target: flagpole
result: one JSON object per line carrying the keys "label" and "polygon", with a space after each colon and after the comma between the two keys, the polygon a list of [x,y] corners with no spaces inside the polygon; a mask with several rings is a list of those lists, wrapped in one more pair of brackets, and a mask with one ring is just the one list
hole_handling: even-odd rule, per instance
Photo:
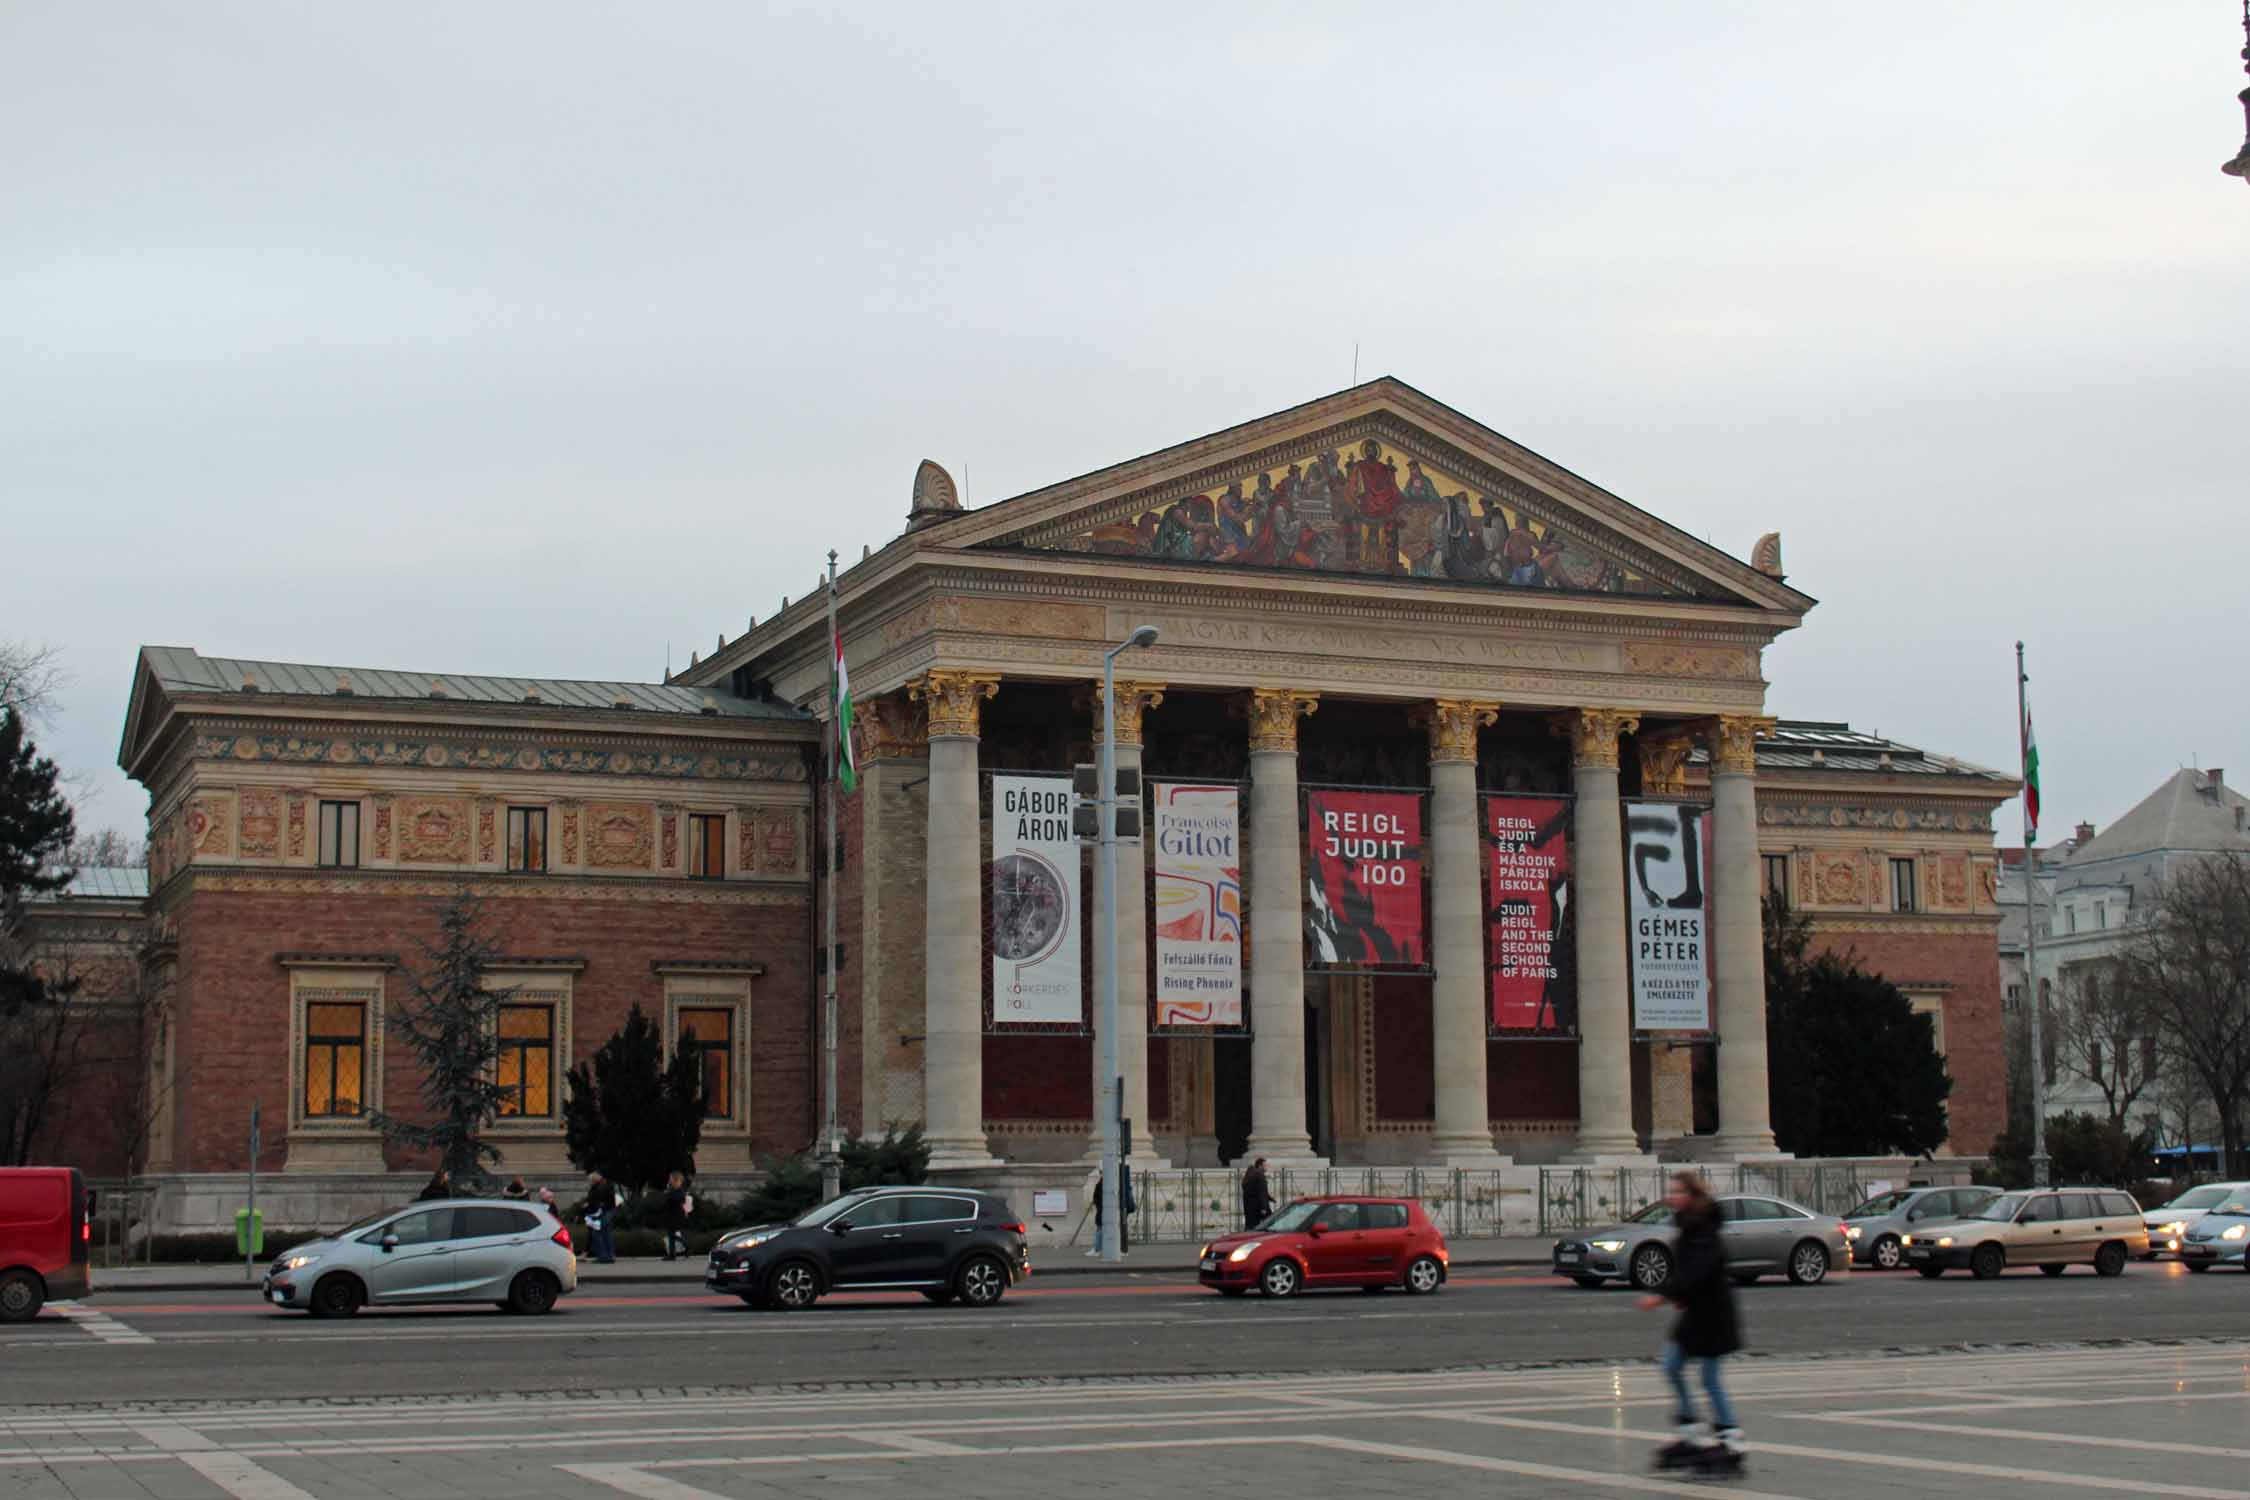
{"label": "flagpole", "polygon": [[2033,1186],[2048,1186],[2050,1171],[2045,1135],[2045,1068],[2043,1038],[2043,999],[2037,967],[2038,932],[2039,928],[2037,830],[2031,802],[2031,730],[2027,699],[2028,676],[2024,670],[2024,644],[2018,640],[2016,650],[2019,703],[2019,767],[2024,783],[2024,815],[2026,930],[2026,985],[2029,1021],[2030,1069],[2033,1127],[2031,1165]]}
{"label": "flagpole", "polygon": [[[836,668],[832,666],[831,697],[825,736],[827,748],[826,839],[820,860],[826,875],[823,1024],[824,1028],[824,1102],[820,1159],[823,1201],[835,1199],[841,1191],[837,1093],[838,1059],[837,911],[839,903],[837,859],[837,803],[841,790],[841,706]],[[827,617],[832,652],[840,651],[837,614],[836,551],[828,552]]]}

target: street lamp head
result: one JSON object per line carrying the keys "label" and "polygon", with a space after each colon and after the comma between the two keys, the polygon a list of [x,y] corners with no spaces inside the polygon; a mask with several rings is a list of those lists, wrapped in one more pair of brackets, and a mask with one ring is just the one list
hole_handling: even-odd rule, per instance
{"label": "street lamp head", "polygon": [[1157,641],[1159,634],[1158,628],[1150,625],[1143,625],[1135,629],[1130,635],[1125,643],[1128,647],[1150,647]]}

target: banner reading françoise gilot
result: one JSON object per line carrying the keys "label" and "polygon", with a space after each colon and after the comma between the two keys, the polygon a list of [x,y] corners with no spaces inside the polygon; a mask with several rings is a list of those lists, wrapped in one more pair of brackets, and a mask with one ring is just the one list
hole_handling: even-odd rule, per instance
{"label": "banner reading fran\u00e7oise gilot", "polygon": [[995,775],[993,781],[992,946],[994,1024],[1077,1023],[1083,1019],[1078,921],[1080,909],[1080,852],[1071,832],[1071,784],[1065,779]]}
{"label": "banner reading fran\u00e7oise gilot", "polygon": [[1570,950],[1571,851],[1569,841],[1573,803],[1560,798],[1495,795],[1483,799],[1488,833],[1489,952],[1492,1022],[1497,1031],[1569,1036],[1577,1031],[1575,956]]}
{"label": "banner reading fran\u00e7oise gilot", "polygon": [[1708,1030],[1710,1026],[1708,950],[1708,906],[1703,851],[1704,809],[1677,803],[1635,802],[1624,804],[1634,1026],[1643,1030]]}
{"label": "banner reading fran\u00e7oise gilot", "polygon": [[1155,969],[1156,1026],[1239,1026],[1242,1021],[1243,942],[1240,832],[1237,789],[1232,786],[1152,784],[1154,841]]}
{"label": "banner reading fran\u00e7oise gilot", "polygon": [[1424,936],[1422,798],[1419,792],[1312,790],[1305,793],[1306,964],[1309,969],[1423,964],[1426,959]]}

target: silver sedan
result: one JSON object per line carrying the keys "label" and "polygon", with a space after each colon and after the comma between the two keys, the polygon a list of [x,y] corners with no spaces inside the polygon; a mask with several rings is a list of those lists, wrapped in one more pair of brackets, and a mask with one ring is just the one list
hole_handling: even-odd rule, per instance
{"label": "silver sedan", "polygon": [[306,1310],[316,1317],[349,1317],[365,1305],[486,1302],[520,1313],[546,1313],[576,1287],[576,1261],[567,1228],[542,1206],[476,1199],[427,1201],[374,1214],[330,1236],[300,1246],[279,1256],[269,1269],[260,1294],[273,1306]]}
{"label": "silver sedan", "polygon": [[[1748,1194],[1731,1194],[1717,1197],[1729,1274],[1740,1284],[1750,1284],[1766,1274],[1784,1273],[1793,1284],[1815,1284],[1852,1262],[1844,1223],[1780,1199]],[[1656,1291],[1669,1282],[1675,1257],[1671,1211],[1658,1201],[1620,1222],[1558,1240],[1552,1253],[1555,1272],[1590,1290],[1608,1280],[1623,1280],[1643,1290]]]}
{"label": "silver sedan", "polygon": [[1904,1237],[1931,1225],[1971,1216],[2000,1194],[1994,1187],[1944,1187],[1920,1186],[1879,1193],[1843,1216],[1855,1263],[1883,1270],[1896,1270],[1905,1264]]}

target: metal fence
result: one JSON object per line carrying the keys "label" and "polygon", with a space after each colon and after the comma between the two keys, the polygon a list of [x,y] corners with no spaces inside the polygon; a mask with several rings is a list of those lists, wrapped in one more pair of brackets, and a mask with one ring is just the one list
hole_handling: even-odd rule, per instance
{"label": "metal fence", "polygon": [[[1664,1196],[1670,1175],[1683,1168],[1678,1164],[1655,1167],[1540,1167],[1536,1232],[1542,1234],[1611,1223]],[[1784,1199],[1821,1214],[1842,1214],[1864,1200],[1865,1164],[1848,1161],[1722,1164],[1697,1167],[1714,1193],[1752,1193]]]}
{"label": "metal fence", "polygon": [[86,1185],[94,1195],[94,1210],[90,1225],[90,1261],[97,1267],[116,1267],[150,1259],[154,1245],[153,1222],[156,1194],[153,1188],[125,1179],[89,1179]]}
{"label": "metal fence", "polygon": [[[1489,1237],[1524,1229],[1503,1230],[1503,1218],[1526,1227],[1532,1215],[1530,1187],[1524,1183],[1506,1184],[1500,1171],[1409,1167],[1301,1169],[1274,1167],[1268,1171],[1268,1187],[1277,1206],[1296,1198],[1332,1195],[1419,1198],[1435,1223],[1454,1236]],[[1134,1181],[1135,1210],[1130,1217],[1130,1239],[1136,1243],[1190,1243],[1244,1228],[1239,1171],[1221,1168],[1135,1173]]]}

